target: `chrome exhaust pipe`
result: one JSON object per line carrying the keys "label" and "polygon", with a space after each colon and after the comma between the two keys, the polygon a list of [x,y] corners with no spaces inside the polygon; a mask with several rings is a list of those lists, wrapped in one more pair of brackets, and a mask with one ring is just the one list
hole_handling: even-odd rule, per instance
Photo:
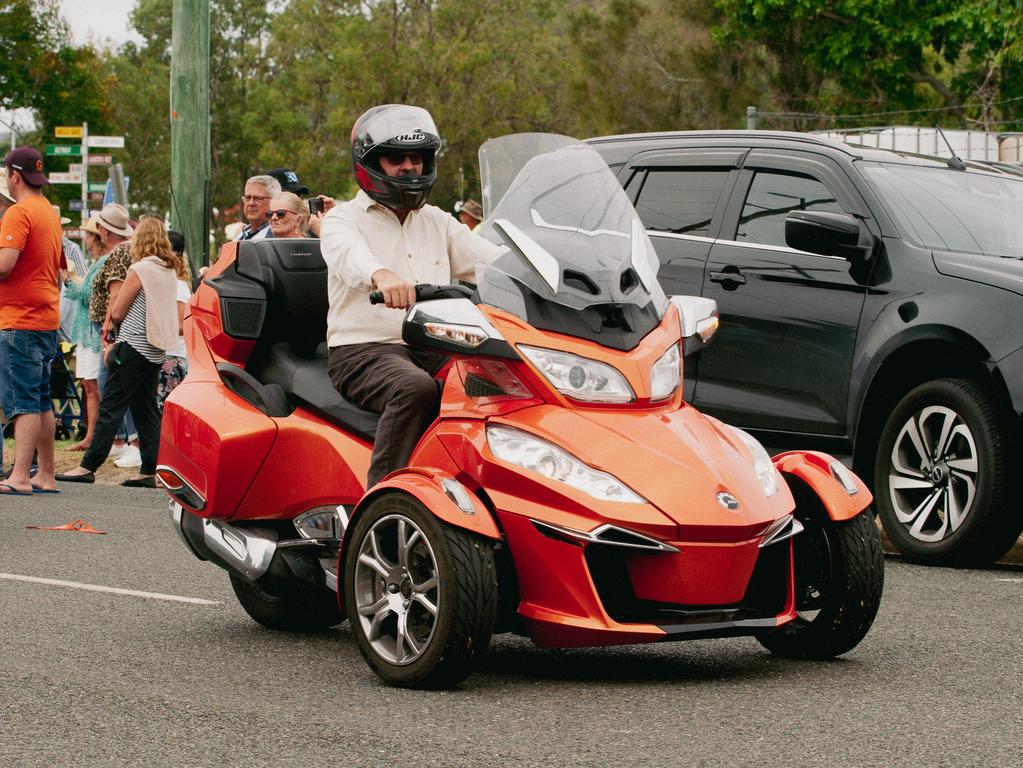
{"label": "chrome exhaust pipe", "polygon": [[212,561],[238,573],[250,581],[256,581],[267,572],[278,546],[276,533],[264,529],[248,528],[243,529],[218,520],[204,519],[185,511],[179,503],[171,501],[169,511],[176,530],[186,545],[199,559]]}

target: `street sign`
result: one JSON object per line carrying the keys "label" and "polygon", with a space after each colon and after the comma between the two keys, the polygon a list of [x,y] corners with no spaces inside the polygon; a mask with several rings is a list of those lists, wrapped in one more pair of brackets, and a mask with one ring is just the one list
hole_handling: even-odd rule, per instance
{"label": "street sign", "polygon": [[85,209],[85,201],[78,199],[72,199],[68,201],[68,206],[69,210],[74,211],[81,211]]}
{"label": "street sign", "polygon": [[90,154],[88,158],[88,165],[110,165],[113,161],[112,155],[106,154]]}
{"label": "street sign", "polygon": [[55,138],[82,138],[83,134],[83,126],[59,126],[54,128]]}
{"label": "street sign", "polygon": [[78,228],[68,228],[63,230],[63,236],[72,239],[81,239],[83,236],[83,231]]}
{"label": "street sign", "polygon": [[57,145],[47,144],[45,154],[48,156],[82,156],[82,149],[81,145]]}
{"label": "street sign", "polygon": [[70,173],[52,172],[46,175],[51,184],[81,184],[83,179],[83,178],[81,173]]}
{"label": "street sign", "polygon": [[[88,202],[97,202],[102,203],[104,196],[104,192],[97,192],[89,191],[87,196]],[[90,190],[94,185],[90,184]],[[104,187],[105,191],[105,185],[99,185]]]}
{"label": "street sign", "polygon": [[[106,191],[107,185],[105,182],[97,182],[95,183],[89,183],[88,188],[90,195],[90,199],[92,199],[91,194],[93,193],[97,193],[101,195]],[[79,183],[81,182],[81,178],[79,176]]]}
{"label": "street sign", "polygon": [[87,141],[88,147],[117,148],[124,148],[124,136],[97,136],[89,135]]}
{"label": "street sign", "polygon": [[81,163],[73,163],[68,166],[68,171],[72,173],[85,173],[85,165]]}

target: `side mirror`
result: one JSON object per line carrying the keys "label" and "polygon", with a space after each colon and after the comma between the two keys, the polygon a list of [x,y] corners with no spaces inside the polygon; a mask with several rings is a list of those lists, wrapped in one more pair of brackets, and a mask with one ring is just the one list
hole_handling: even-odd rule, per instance
{"label": "side mirror", "polygon": [[702,297],[676,295],[669,298],[679,312],[680,326],[683,345],[683,358],[700,350],[708,344],[718,328],[720,323],[716,301]]}
{"label": "side mirror", "polygon": [[845,258],[854,263],[862,263],[869,260],[874,248],[874,238],[864,224],[849,214],[819,211],[798,210],[789,212],[785,220],[785,235],[787,246],[816,254]]}

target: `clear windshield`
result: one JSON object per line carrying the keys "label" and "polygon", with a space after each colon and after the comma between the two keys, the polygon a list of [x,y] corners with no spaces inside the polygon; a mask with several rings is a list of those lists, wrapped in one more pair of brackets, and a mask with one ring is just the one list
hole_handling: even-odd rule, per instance
{"label": "clear windshield", "polygon": [[657,281],[658,258],[629,199],[602,158],[587,145],[570,138],[549,134],[518,134],[489,141],[479,149],[486,215],[482,235],[509,250],[477,275],[481,301],[513,313],[536,325],[544,315],[543,303],[577,311],[591,308],[596,312],[588,327],[599,335],[599,326],[622,318],[629,334],[641,333],[662,317],[669,303]]}
{"label": "clear windshield", "polygon": [[865,178],[876,190],[906,238],[924,247],[939,250],[960,251],[994,256],[1023,258],[1023,179],[935,167],[905,165],[892,163],[864,163],[861,167]]}

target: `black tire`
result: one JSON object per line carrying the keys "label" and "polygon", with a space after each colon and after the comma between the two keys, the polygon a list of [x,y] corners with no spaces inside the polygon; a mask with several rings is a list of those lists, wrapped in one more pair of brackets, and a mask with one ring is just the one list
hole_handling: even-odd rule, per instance
{"label": "black tire", "polygon": [[872,514],[865,512],[850,520],[841,522],[814,519],[804,520],[805,530],[794,538],[797,618],[785,625],[756,635],[762,645],[777,656],[799,659],[829,659],[847,652],[856,646],[868,632],[879,608],[884,579],[884,560],[879,534]]}
{"label": "black tire", "polygon": [[297,589],[277,594],[268,592],[238,576],[229,574],[235,594],[246,613],[259,624],[274,630],[306,632],[320,631],[341,623],[345,619],[337,604],[337,595],[328,589]]}
{"label": "black tire", "polygon": [[[356,644],[372,670],[385,682],[397,687],[438,689],[453,686],[470,675],[478,658],[485,652],[494,629],[499,595],[492,545],[488,541],[441,522],[416,499],[403,493],[392,493],[374,499],[355,522],[347,548],[343,570],[344,598]],[[396,542],[404,536],[405,564]],[[395,550],[388,549],[393,528]]]}
{"label": "black tire", "polygon": [[[875,503],[887,536],[898,550],[917,562],[953,565],[988,565],[1010,549],[1023,529],[1018,493],[1012,482],[1019,453],[1012,421],[987,387],[970,379],[950,378],[923,383],[903,397],[890,415],[880,437],[875,463]],[[922,456],[918,446],[931,455]],[[952,436],[941,439],[947,430]]]}

